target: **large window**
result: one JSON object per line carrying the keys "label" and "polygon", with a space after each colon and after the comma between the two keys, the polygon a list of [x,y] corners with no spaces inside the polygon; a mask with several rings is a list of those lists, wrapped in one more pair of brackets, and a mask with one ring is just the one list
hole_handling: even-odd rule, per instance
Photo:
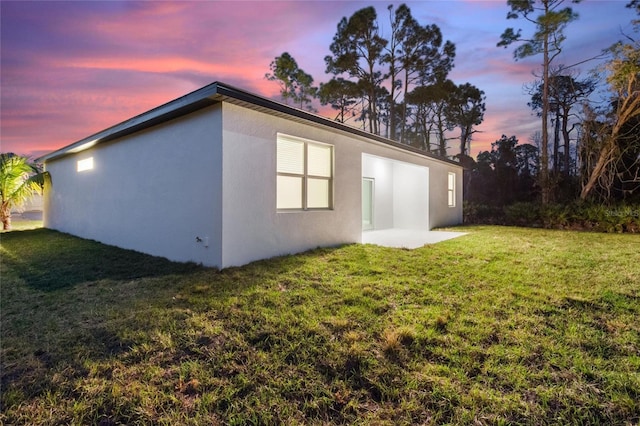
{"label": "large window", "polygon": [[448,206],[451,207],[455,207],[455,200],[456,196],[455,191],[456,177],[455,173],[448,172]]}
{"label": "large window", "polygon": [[292,209],[332,209],[333,165],[333,146],[282,135],[278,135],[277,140],[277,208],[281,210]]}

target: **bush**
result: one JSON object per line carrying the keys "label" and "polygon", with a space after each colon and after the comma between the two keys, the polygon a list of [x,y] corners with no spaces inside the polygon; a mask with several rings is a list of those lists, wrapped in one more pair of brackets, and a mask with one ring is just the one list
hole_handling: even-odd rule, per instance
{"label": "bush", "polygon": [[525,226],[532,227],[539,227],[542,225],[541,214],[541,207],[538,203],[524,202],[517,202],[504,208],[505,221],[507,225]]}
{"label": "bush", "polygon": [[580,230],[611,233],[640,233],[640,205],[628,205],[606,206],[581,202],[576,202],[564,205],[556,204],[545,206],[531,202],[519,202],[502,207],[471,203],[465,203],[463,211],[465,224],[476,224],[507,225],[531,227],[542,227],[550,229],[563,229]]}
{"label": "bush", "polygon": [[504,224],[504,214],[502,208],[494,206],[490,206],[485,204],[480,204],[469,202],[465,202],[463,206],[463,222],[466,224]]}

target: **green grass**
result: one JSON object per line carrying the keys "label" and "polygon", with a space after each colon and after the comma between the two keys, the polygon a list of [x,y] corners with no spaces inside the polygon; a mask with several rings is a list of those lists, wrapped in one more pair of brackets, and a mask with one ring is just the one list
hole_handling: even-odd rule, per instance
{"label": "green grass", "polygon": [[11,424],[422,424],[578,424],[637,425],[640,420],[640,238],[632,236],[495,227],[469,227],[467,236],[415,250],[390,249],[369,245],[353,245],[268,260],[220,272],[195,265],[179,264],[42,229],[2,233],[1,327],[2,389],[0,423]]}

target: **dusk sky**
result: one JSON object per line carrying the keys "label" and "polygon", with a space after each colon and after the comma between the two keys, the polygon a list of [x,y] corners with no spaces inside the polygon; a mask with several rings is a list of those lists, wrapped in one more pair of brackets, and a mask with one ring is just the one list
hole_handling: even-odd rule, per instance
{"label": "dusk sky", "polygon": [[[324,61],[340,18],[350,16],[358,9],[372,5],[376,7],[383,37],[388,35],[388,4],[399,6],[402,2],[356,1],[179,1],[122,2],[116,1],[84,1],[62,2],[39,1],[17,2],[2,0],[0,4],[1,26],[1,150],[35,157],[69,144],[215,81],[219,81],[277,100],[279,86],[263,78],[273,58],[286,51],[294,57],[302,69],[313,76],[316,84],[328,81]],[[507,20],[507,1],[442,0],[436,1],[406,2],[420,24],[438,24],[446,40],[451,40],[457,47],[455,67],[449,77],[457,84],[469,82],[485,92],[487,109],[484,121],[472,141],[472,155],[490,148],[490,144],[503,134],[514,135],[524,144],[539,127],[539,122],[526,105],[530,97],[523,91],[523,85],[534,80],[533,72],[539,70],[540,56],[517,62],[513,60],[513,48],[496,48],[501,32],[509,26],[522,29],[525,36],[533,31],[520,20]],[[594,56],[631,31],[632,11],[626,8],[627,0],[585,0],[572,8],[581,16],[566,29],[565,53],[556,63],[572,64]],[[597,64],[592,61],[578,67],[583,77]],[[319,114],[333,117],[332,111],[325,108]],[[450,141],[452,155],[458,141]]]}

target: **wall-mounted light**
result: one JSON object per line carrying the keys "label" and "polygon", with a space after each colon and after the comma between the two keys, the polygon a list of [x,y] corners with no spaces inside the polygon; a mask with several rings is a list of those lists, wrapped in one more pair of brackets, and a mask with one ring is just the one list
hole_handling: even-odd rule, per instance
{"label": "wall-mounted light", "polygon": [[88,158],[80,160],[77,161],[77,172],[80,172],[90,170],[94,168],[93,156]]}

